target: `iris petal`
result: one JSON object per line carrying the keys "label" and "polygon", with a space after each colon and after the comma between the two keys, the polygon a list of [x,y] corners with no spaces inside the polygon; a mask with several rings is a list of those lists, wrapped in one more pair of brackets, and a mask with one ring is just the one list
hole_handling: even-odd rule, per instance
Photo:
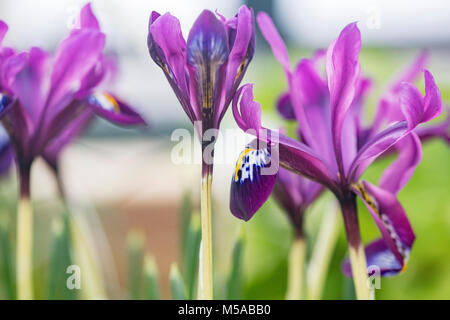
{"label": "iris petal", "polygon": [[[380,274],[382,276],[393,276],[398,274],[406,270],[407,262],[399,262],[386,245],[383,239],[378,239],[369,244],[365,249],[365,253],[367,262],[367,267],[369,268],[374,267],[379,268]],[[342,265],[342,270],[344,274],[350,277],[352,276],[351,266],[350,262],[347,258]]]}
{"label": "iris petal", "polygon": [[291,97],[289,92],[284,92],[286,93],[281,94],[278,99],[276,104],[278,113],[285,119],[288,120],[294,120],[296,119],[295,114],[293,108]]}
{"label": "iris petal", "polygon": [[[219,108],[222,97],[224,93],[226,70],[225,70],[229,52],[228,41],[224,25],[211,11],[205,10],[197,19],[189,34],[187,45],[187,64],[189,68],[191,82],[190,87],[193,91],[197,105],[198,111],[202,110],[203,116],[203,120],[212,120],[214,112],[220,112]],[[208,127],[213,123],[205,125]]]}
{"label": "iris petal", "polygon": [[262,169],[270,166],[271,156],[270,147],[257,147],[258,141],[254,140],[251,144],[249,144],[239,156],[236,165],[232,180],[230,194],[230,209],[233,215],[240,219],[247,221],[251,218],[267,199],[271,193],[275,183],[277,174],[262,174]]}
{"label": "iris petal", "polygon": [[6,108],[12,101],[12,99],[5,93],[0,93],[0,115],[4,113],[3,112]]}
{"label": "iris petal", "polygon": [[422,149],[420,140],[416,133],[412,132],[401,140],[395,146],[399,153],[397,158],[384,172],[380,180],[379,184],[381,188],[389,191],[395,194],[397,194],[410,179],[415,169],[422,159]]}
{"label": "iris petal", "polygon": [[373,185],[363,180],[362,182],[354,185],[354,190],[361,198],[371,214],[381,233],[386,245],[400,263],[402,263],[408,259],[411,248],[415,239],[414,233],[404,210],[394,194]]}
{"label": "iris petal", "polygon": [[161,16],[158,12],[152,12],[149,23],[149,32],[147,40],[150,56],[163,71],[170,85],[174,91],[184,111],[185,111],[191,122],[199,120],[196,110],[192,108],[190,104],[189,85],[186,69],[186,44],[182,34],[180,23],[178,19],[168,13]]}
{"label": "iris petal", "polygon": [[10,143],[8,135],[6,131],[2,125],[0,125],[0,177],[7,173],[9,170],[11,166],[13,159],[13,152]]}
{"label": "iris petal", "polygon": [[86,100],[89,107],[98,115],[116,124],[121,125],[134,125],[145,124],[145,120],[136,112],[129,106],[115,96],[109,93],[105,92],[98,92],[89,96]]}

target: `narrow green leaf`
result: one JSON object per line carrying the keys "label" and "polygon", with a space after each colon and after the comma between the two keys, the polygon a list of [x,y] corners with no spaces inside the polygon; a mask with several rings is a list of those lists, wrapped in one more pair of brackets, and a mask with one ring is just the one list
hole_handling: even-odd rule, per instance
{"label": "narrow green leaf", "polygon": [[200,216],[197,212],[192,214],[187,234],[185,247],[183,257],[183,274],[187,291],[187,298],[191,300],[194,298],[199,261],[199,254],[201,238],[201,233]]}
{"label": "narrow green leaf", "polygon": [[181,205],[180,216],[180,247],[182,251],[181,250],[182,254],[185,250],[185,247],[187,236],[188,231],[191,218],[192,206],[192,204],[191,193],[187,190],[183,196],[183,197]]}
{"label": "narrow green leaf", "polygon": [[183,280],[179,272],[177,265],[174,262],[171,267],[170,272],[170,276],[169,274],[170,280],[171,294],[172,300],[185,300],[186,298],[185,288],[184,285]]}
{"label": "narrow green leaf", "polygon": [[64,267],[60,258],[60,255],[63,249],[64,242],[63,235],[63,231],[64,227],[63,223],[60,219],[56,219],[52,221],[52,226],[51,230],[52,236],[52,245],[50,261],[48,277],[48,291],[47,296],[49,300],[57,299],[58,291],[58,284],[61,280],[61,272]]}
{"label": "narrow green leaf", "polygon": [[244,242],[245,236],[243,227],[241,231],[237,240],[234,246],[233,250],[231,263],[232,263],[231,267],[231,271],[228,278],[227,285],[227,299],[231,300],[235,300],[242,299],[242,294],[243,290],[242,285],[242,268],[243,254]]}
{"label": "narrow green leaf", "polygon": [[47,297],[49,299],[75,299],[76,295],[75,290],[71,290],[67,288],[66,283],[67,274],[66,273],[67,267],[72,264],[70,254],[70,233],[68,223],[68,213],[64,212],[63,214],[52,221],[52,227],[51,231],[52,235],[52,244],[50,262],[48,270]]}
{"label": "narrow green leaf", "polygon": [[70,213],[67,208],[63,213],[63,221],[64,225],[63,234],[63,250],[61,256],[64,266],[63,273],[64,271],[64,278],[62,284],[64,287],[64,294],[66,300],[73,300],[77,298],[78,290],[71,289],[67,288],[67,279],[68,275],[67,272],[67,268],[74,263],[71,255],[72,249],[72,242],[73,240],[71,232],[70,223]]}
{"label": "narrow green leaf", "polygon": [[144,261],[145,285],[146,283],[146,299],[151,300],[160,300],[159,285],[159,276],[158,271],[154,257],[146,255]]}
{"label": "narrow green leaf", "polygon": [[131,231],[128,236],[128,240],[129,264],[129,283],[130,299],[137,300],[141,298],[142,286],[143,264],[143,250],[145,238],[141,232],[135,231]]}
{"label": "narrow green leaf", "polygon": [[0,242],[2,273],[8,299],[12,300],[16,299],[16,289],[14,277],[15,277],[14,270],[13,260],[11,246],[8,229],[8,222],[5,214],[2,212],[0,223]]}
{"label": "narrow green leaf", "polygon": [[343,299],[346,300],[356,300],[356,294],[353,281],[353,278],[342,275],[343,279],[344,279],[343,284]]}

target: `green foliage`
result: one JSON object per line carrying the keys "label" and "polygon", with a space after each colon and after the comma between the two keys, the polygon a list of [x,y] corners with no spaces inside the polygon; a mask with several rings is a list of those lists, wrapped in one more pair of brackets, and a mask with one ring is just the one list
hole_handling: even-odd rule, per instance
{"label": "green foliage", "polygon": [[242,228],[239,237],[236,242],[233,249],[231,263],[231,268],[227,283],[227,300],[237,300],[242,299],[243,295],[243,279],[242,272],[243,256],[243,252],[245,240],[245,236],[243,226]]}
{"label": "green foliage", "polygon": [[191,220],[187,231],[184,252],[182,252],[183,258],[183,274],[185,281],[185,285],[187,292],[187,299],[195,299],[196,281],[198,272],[199,262],[199,254],[201,239],[201,232],[200,217],[199,213],[193,213],[191,216]]}
{"label": "green foliage", "polygon": [[52,223],[52,237],[51,252],[47,276],[47,299],[76,299],[75,291],[67,288],[66,283],[67,274],[66,271],[67,266],[71,265],[70,246],[70,231],[69,226],[68,213],[64,212],[62,215],[55,217]]}
{"label": "green foliage", "polygon": [[146,256],[144,265],[145,287],[146,285],[145,292],[145,298],[149,300],[156,300],[160,299],[159,276],[156,264],[154,257],[150,256]]}
{"label": "green foliage", "polygon": [[187,298],[186,293],[185,287],[184,286],[184,282],[176,264],[172,264],[170,271],[170,275],[169,276],[170,280],[171,296],[172,300],[184,300]]}
{"label": "green foliage", "polygon": [[15,277],[14,264],[10,238],[9,237],[9,233],[8,226],[9,228],[8,218],[5,212],[1,212],[0,219],[0,259],[1,277],[4,281],[5,290],[7,299],[16,299],[16,292]]}
{"label": "green foliage", "polygon": [[143,264],[144,248],[144,243],[145,239],[144,235],[140,232],[136,231],[131,231],[128,236],[128,242],[129,264],[129,290],[130,298],[134,300],[141,299],[142,295]]}

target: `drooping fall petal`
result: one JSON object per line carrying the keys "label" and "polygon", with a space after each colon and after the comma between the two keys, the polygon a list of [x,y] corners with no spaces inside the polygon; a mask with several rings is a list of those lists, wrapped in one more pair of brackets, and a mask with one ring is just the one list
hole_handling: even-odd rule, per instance
{"label": "drooping fall petal", "polygon": [[104,118],[113,123],[120,125],[142,125],[146,124],[145,120],[135,111],[123,101],[111,93],[105,92],[98,92],[87,97],[86,102],[89,107],[98,115]]}
{"label": "drooping fall petal", "polygon": [[[367,262],[367,267],[373,272],[375,272],[375,268],[378,268],[381,276],[394,276],[400,273],[406,269],[407,263],[398,261],[395,256],[389,249],[383,239],[379,239],[372,242],[366,246],[365,250],[365,254]],[[346,259],[342,265],[342,270],[345,275],[351,277],[352,275],[350,260]]]}
{"label": "drooping fall petal", "polygon": [[389,249],[401,265],[405,264],[408,259],[411,248],[415,239],[414,233],[404,210],[398,201],[395,194],[373,185],[366,181],[354,185],[353,189],[363,201],[373,218],[381,233],[383,239]]}
{"label": "drooping fall petal", "polygon": [[276,180],[278,170],[270,170],[271,162],[271,150],[270,146],[265,146],[261,141],[255,140],[249,144],[239,156],[236,165],[235,171],[232,178],[230,194],[230,209],[233,215],[240,219],[247,221],[251,218],[267,199],[271,193]]}

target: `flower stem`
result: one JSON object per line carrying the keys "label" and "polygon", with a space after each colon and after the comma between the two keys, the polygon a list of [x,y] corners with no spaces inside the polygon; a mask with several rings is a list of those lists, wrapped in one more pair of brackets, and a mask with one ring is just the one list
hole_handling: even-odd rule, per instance
{"label": "flower stem", "polygon": [[212,265],[212,247],[211,224],[211,195],[212,173],[212,167],[203,163],[203,171],[201,185],[201,228],[202,234],[200,250],[200,267],[199,271],[200,287],[199,297],[203,300],[213,300],[213,288]]}
{"label": "flower stem", "polygon": [[368,284],[368,279],[366,259],[364,249],[361,240],[359,228],[356,204],[356,196],[352,194],[340,200],[341,207],[343,215],[345,227],[349,248],[349,254],[352,270],[353,279],[357,300],[370,300],[370,292]]}
{"label": "flower stem", "polygon": [[287,300],[299,300],[303,298],[304,267],[305,263],[306,251],[306,244],[304,236],[300,234],[297,234],[292,245],[290,250],[288,272],[288,287],[286,297]]}
{"label": "flower stem", "polygon": [[32,264],[32,260],[33,220],[33,214],[30,199],[30,166],[24,166],[19,169],[20,181],[20,198],[18,206],[17,219],[17,249],[16,264],[17,272],[16,276],[17,284],[17,297],[21,300],[29,300],[33,299],[33,287]]}
{"label": "flower stem", "polygon": [[322,219],[321,225],[309,264],[307,272],[307,298],[311,300],[317,300],[321,299],[324,286],[332,254],[333,253],[338,236],[338,232],[340,227],[339,213],[334,207],[326,211]]}

